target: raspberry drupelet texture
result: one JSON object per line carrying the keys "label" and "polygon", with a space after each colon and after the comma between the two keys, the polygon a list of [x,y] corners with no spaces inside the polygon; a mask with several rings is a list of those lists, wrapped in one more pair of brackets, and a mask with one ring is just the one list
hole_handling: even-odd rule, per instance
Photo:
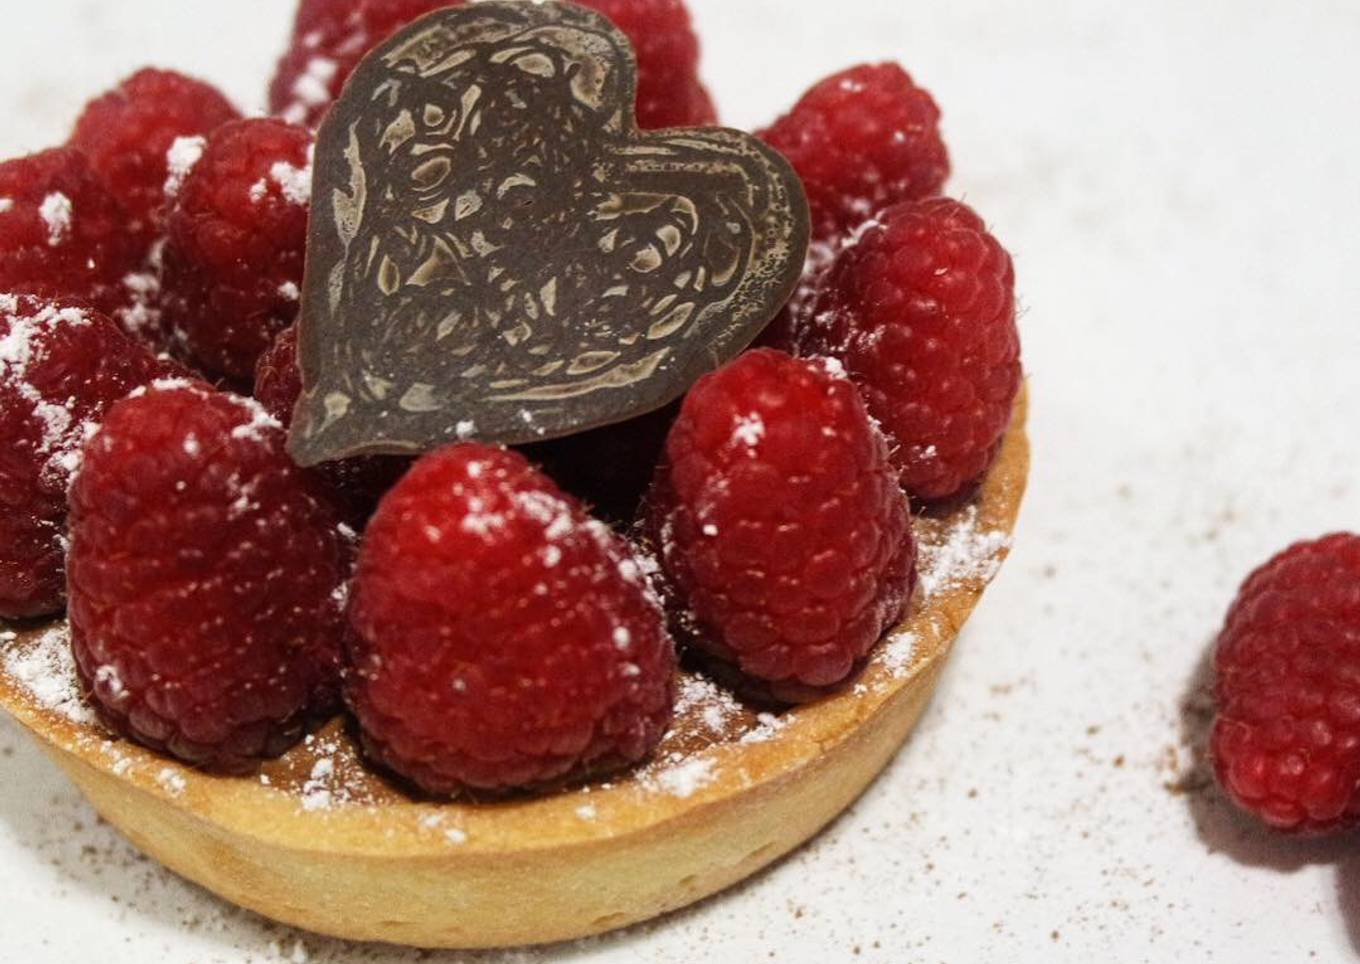
{"label": "raspberry drupelet texture", "polygon": [[146,68],[132,75],[114,89],[87,104],[68,143],[84,153],[96,172],[119,200],[127,215],[126,231],[141,238],[146,252],[161,232],[167,181],[171,178],[170,151],[178,139],[206,136],[223,124],[240,118],[237,110],[211,85],[175,72]]}
{"label": "raspberry drupelet texture", "polygon": [[872,414],[895,445],[894,460],[912,497],[934,502],[959,495],[981,478],[994,459],[1010,420],[1022,378],[1014,292],[1015,280],[1012,259],[970,208],[952,199],[936,198],[891,207],[840,255],[818,298],[813,323],[802,339],[805,352],[838,358],[858,385]]}
{"label": "raspberry drupelet texture", "polygon": [[143,252],[139,240],[126,230],[127,214],[81,153],[73,148],[60,148],[0,163],[0,291],[24,291],[46,297],[83,302],[111,316],[126,302],[124,279],[141,268]]}
{"label": "raspberry drupelet texture", "polygon": [[[321,464],[313,469],[335,492],[349,521],[360,527],[364,525],[381,497],[395,484],[410,466],[412,459],[396,456],[374,456],[353,458]],[[296,322],[279,334],[269,349],[260,357],[255,374],[254,397],[286,429],[291,426],[295,407],[302,391],[302,379],[297,360],[298,332]]]}
{"label": "raspberry drupelet texture", "polygon": [[628,37],[636,53],[638,66],[637,120],[642,129],[659,129],[694,126],[710,126],[717,123],[717,113],[710,94],[699,78],[700,44],[693,27],[691,15],[684,0],[580,0],[580,4],[606,16]]}
{"label": "raspberry drupelet texture", "polygon": [[178,190],[176,202],[169,215],[164,256],[162,300],[166,323],[185,355],[206,372],[249,385],[259,357],[297,314],[304,265],[311,186],[312,135],[307,130],[272,119],[253,119],[229,123],[216,131],[199,160]]}
{"label": "raspberry drupelet texture", "polygon": [[24,296],[0,294],[0,436],[5,442],[0,448],[0,618],[22,619],[60,612],[65,600],[65,546],[68,486],[79,464],[81,448],[110,405],[134,389],[170,373],[169,367],[125,335],[110,319],[91,310]]}
{"label": "raspberry drupelet texture", "polygon": [[346,690],[371,758],[437,796],[534,788],[589,774],[602,774],[638,762],[653,750],[672,718],[676,657],[658,604],[631,548],[515,452],[466,443],[424,457],[383,501],[365,536],[350,603],[352,672]]}
{"label": "raspberry drupelet texture", "polygon": [[399,30],[420,17],[442,8],[461,5],[462,0],[303,0],[298,11],[289,48],[278,64],[269,92],[270,110],[289,122],[316,128],[339,96],[349,76],[368,52]]}
{"label": "raspberry drupelet texture", "polygon": [[300,0],[294,19],[293,36],[299,37],[309,32],[344,20],[358,5],[358,0]]}
{"label": "raspberry drupelet texture", "polygon": [[667,453],[648,501],[647,536],[661,558],[666,593],[682,638],[720,663],[737,667],[753,684],[746,691],[788,703],[815,699],[849,679],[883,635],[903,614],[914,588],[916,551],[908,503],[889,460],[886,441],[871,423],[855,387],[823,359],[796,359],[772,349],[751,351],[695,384],[667,441]]}
{"label": "raspberry drupelet texture", "polygon": [[345,587],[353,553],[324,494],[286,456],[283,431],[256,403],[190,382],[161,382],[114,405],[85,450],[84,465],[71,490],[69,585],[72,644],[78,672],[102,719],[117,732],[195,766],[230,772],[246,772],[260,759],[279,754],[299,738],[308,722],[337,706]]}
{"label": "raspberry drupelet texture", "polygon": [[895,63],[858,66],[825,79],[811,89],[787,115],[759,135],[790,160],[806,186],[812,217],[814,243],[835,245],[883,208],[896,203],[933,196],[941,191],[950,171],[948,153],[939,129],[940,112],[929,92],[915,85],[908,73]]}
{"label": "raspberry drupelet texture", "polygon": [[1211,743],[1214,765],[1220,784],[1237,804],[1280,830],[1314,833],[1353,826],[1360,821],[1360,612],[1360,535],[1340,534],[1292,546],[1248,577],[1229,613],[1215,655],[1217,713]]}

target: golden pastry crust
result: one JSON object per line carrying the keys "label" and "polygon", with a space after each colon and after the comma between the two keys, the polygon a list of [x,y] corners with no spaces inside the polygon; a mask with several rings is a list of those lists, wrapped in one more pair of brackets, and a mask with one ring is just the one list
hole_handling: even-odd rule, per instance
{"label": "golden pastry crust", "polygon": [[[415,801],[361,766],[344,728],[336,723],[253,778],[216,777],[197,772],[108,735],[77,713],[61,712],[0,658],[0,706],[26,726],[108,821],[157,861],[227,899],[283,923],[342,938],[437,948],[481,948],[553,942],[601,933],[681,908],[745,878],[805,842],[849,805],[892,758],[927,706],[954,641],[1007,552],[1028,478],[1027,402],[1023,396],[998,460],[974,500],[919,521],[924,582],[910,617],[881,648],[857,683],[838,695],[773,718],[757,718],[744,709],[691,702],[655,763],[614,780],[537,799],[486,804]],[[19,632],[0,652],[21,653],[59,626]]]}

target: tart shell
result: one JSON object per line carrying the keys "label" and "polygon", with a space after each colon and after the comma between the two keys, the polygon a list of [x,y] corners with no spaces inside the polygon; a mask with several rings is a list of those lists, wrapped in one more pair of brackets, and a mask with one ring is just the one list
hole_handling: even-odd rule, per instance
{"label": "tart shell", "polygon": [[[540,799],[485,804],[424,802],[396,793],[380,800],[334,803],[325,792],[307,795],[257,779],[209,776],[112,737],[84,716],[46,704],[0,659],[0,705],[32,732],[105,819],[163,865],[226,899],[283,923],[341,938],[433,948],[483,948],[547,943],[598,934],[673,911],[733,885],[800,846],[850,805],[894,756],[927,706],[959,632],[1006,553],[1028,479],[1027,403],[1022,395],[999,458],[973,500],[923,520],[923,548],[966,521],[994,542],[983,566],[965,567],[918,596],[909,619],[893,634],[910,645],[883,649],[851,688],[738,736],[691,749],[671,768],[640,772]],[[315,748],[291,751],[302,771],[317,774]],[[7,646],[20,646],[45,628],[16,631]],[[352,760],[353,743],[333,725]]]}

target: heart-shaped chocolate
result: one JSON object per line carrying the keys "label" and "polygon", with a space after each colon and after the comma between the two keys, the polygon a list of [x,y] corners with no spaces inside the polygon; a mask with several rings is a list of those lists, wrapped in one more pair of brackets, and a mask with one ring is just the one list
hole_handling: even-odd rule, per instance
{"label": "heart-shaped chocolate", "polygon": [[806,199],[799,179],[785,160],[751,135],[720,128],[641,133],[634,117],[637,62],[625,36],[599,14],[565,3],[502,0],[449,8],[418,21],[367,56],[319,132],[300,344],[304,387],[289,445],[302,465],[361,454],[412,454],[461,438],[513,444],[568,435],[648,413],[681,396],[696,379],[742,351],[786,302],[803,271],[809,229]]}

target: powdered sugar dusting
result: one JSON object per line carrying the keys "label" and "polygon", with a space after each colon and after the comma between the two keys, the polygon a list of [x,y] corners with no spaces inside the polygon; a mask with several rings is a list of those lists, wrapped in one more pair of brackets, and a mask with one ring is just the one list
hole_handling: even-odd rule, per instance
{"label": "powdered sugar dusting", "polygon": [[187,782],[182,774],[173,768],[167,767],[159,771],[156,777],[157,783],[165,790],[173,795],[178,796],[183,794],[187,788]]}
{"label": "powdered sugar dusting", "polygon": [[167,152],[167,177],[163,188],[165,196],[170,199],[177,197],[185,181],[202,157],[207,143],[206,138],[201,136],[177,137]]}
{"label": "powdered sugar dusting", "polygon": [[925,598],[929,600],[940,594],[966,586],[982,586],[996,574],[1012,539],[1006,531],[983,529],[979,523],[977,508],[971,505],[958,520],[950,524],[941,541],[922,541],[919,566],[921,587]]}
{"label": "powdered sugar dusting", "polygon": [[165,241],[161,239],[153,246],[146,270],[125,275],[123,285],[128,297],[128,306],[118,309],[117,318],[124,330],[135,333],[156,331],[160,328],[161,313],[158,306],[161,289],[160,264]]}
{"label": "powdered sugar dusting", "polygon": [[68,406],[46,399],[30,381],[30,369],[42,357],[44,336],[62,327],[90,325],[89,316],[79,309],[44,305],[32,316],[18,316],[18,299],[10,296],[0,300],[0,311],[9,325],[0,341],[0,383],[10,388],[32,405],[32,414],[42,430],[35,453],[46,458],[42,471],[45,482],[56,488],[64,488],[79,465],[81,448],[96,428],[91,422],[75,420]]}
{"label": "powdered sugar dusting", "polygon": [[283,425],[254,399],[238,396],[231,396],[236,404],[250,413],[251,418],[248,423],[235,427],[231,433],[231,438],[239,440],[246,439],[262,443],[268,442],[269,431],[282,431]]}
{"label": "powdered sugar dusting", "polygon": [[183,378],[163,378],[154,380],[149,385],[141,386],[131,391],[127,397],[132,400],[144,396],[153,390],[158,391],[187,390],[195,391],[199,390],[199,386],[191,380]]}
{"label": "powdered sugar dusting", "polygon": [[899,632],[892,635],[882,643],[879,651],[875,658],[877,664],[883,667],[892,677],[899,678],[906,674],[914,664],[919,641],[912,632]]}
{"label": "powdered sugar dusting", "polygon": [[313,172],[313,148],[309,147],[306,164],[301,168],[283,161],[275,162],[270,169],[270,178],[279,188],[286,200],[298,206],[305,206],[310,204],[312,192]]}
{"label": "powdered sugar dusting", "polygon": [[783,729],[788,725],[788,718],[768,713],[763,713],[758,716],[759,725],[741,736],[738,742],[745,745],[767,742],[772,739]]}
{"label": "powdered sugar dusting", "polygon": [[729,692],[708,678],[695,675],[686,675],[681,679],[677,692],[675,714],[677,718],[696,718],[702,722],[709,735],[715,737],[725,735],[734,723],[740,719],[744,709],[743,705]]}
{"label": "powdered sugar dusting", "polygon": [[73,217],[73,205],[69,197],[61,192],[52,192],[45,197],[38,211],[48,230],[48,245],[54,247],[60,246],[65,240],[69,233]]}
{"label": "powdered sugar dusting", "polygon": [[282,117],[290,123],[303,123],[307,118],[310,108],[325,105],[331,101],[329,85],[338,72],[338,64],[332,59],[318,56],[310,59],[305,70],[295,81],[292,88],[292,94],[297,99],[284,110]]}
{"label": "powdered sugar dusting", "polygon": [[0,635],[0,644],[4,653],[3,664],[7,675],[19,682],[40,707],[53,711],[76,723],[95,724],[95,716],[83,699],[78,685],[75,665],[70,646],[69,633],[64,623],[48,628],[23,645],[15,645],[16,634],[7,631]]}
{"label": "powdered sugar dusting", "polygon": [[304,811],[312,812],[331,808],[336,798],[334,783],[336,769],[334,757],[323,757],[314,764],[307,782],[303,786],[301,805]]}
{"label": "powdered sugar dusting", "polygon": [[682,759],[670,761],[671,765],[644,776],[642,781],[644,786],[681,799],[687,799],[693,796],[716,779],[716,761],[705,757],[696,757],[688,760]]}
{"label": "powdered sugar dusting", "polygon": [[759,414],[754,413],[738,419],[732,435],[734,442],[749,448],[757,447],[766,434],[766,426]]}

